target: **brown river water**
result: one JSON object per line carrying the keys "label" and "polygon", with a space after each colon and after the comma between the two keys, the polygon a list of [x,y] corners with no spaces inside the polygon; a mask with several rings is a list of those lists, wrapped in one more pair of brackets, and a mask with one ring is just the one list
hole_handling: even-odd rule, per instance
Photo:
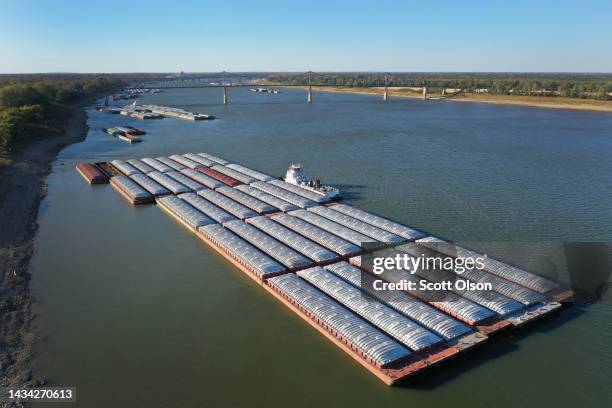
{"label": "brown river water", "polygon": [[[178,107],[219,116],[214,122],[192,122],[169,119],[142,122],[90,110],[87,140],[62,150],[48,180],[49,192],[42,204],[32,263],[37,342],[35,374],[48,379],[50,384],[76,387],[78,407],[416,407],[607,406],[611,396],[609,380],[612,375],[612,304],[608,301],[576,305],[533,326],[495,340],[480,349],[419,376],[398,387],[387,387],[156,206],[132,207],[109,186],[88,186],[73,168],[77,161],[103,161],[205,151],[280,177],[291,162],[302,162],[306,172],[344,190],[346,202],[449,239],[467,243],[537,272],[558,275],[552,250],[564,242],[612,242],[612,114],[439,101],[392,100],[385,105],[377,96],[316,94],[313,105],[306,104],[304,91],[285,91],[277,95],[252,93],[245,89],[230,89],[230,104],[223,107],[221,89],[199,90],[173,90],[142,96],[140,102]],[[142,143],[131,145],[105,135],[100,128],[127,123],[147,130]]]}

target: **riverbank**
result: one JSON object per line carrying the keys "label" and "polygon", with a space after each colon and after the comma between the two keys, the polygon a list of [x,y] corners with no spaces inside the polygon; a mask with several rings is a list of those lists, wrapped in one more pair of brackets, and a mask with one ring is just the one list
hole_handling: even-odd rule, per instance
{"label": "riverbank", "polygon": [[88,98],[69,107],[71,111],[63,133],[55,137],[38,139],[12,155],[10,162],[0,173],[0,375],[0,387],[13,386],[25,387],[34,385],[38,382],[32,378],[31,367],[33,336],[31,329],[32,314],[31,309],[32,298],[28,268],[29,262],[33,253],[33,240],[37,227],[37,218],[40,203],[46,193],[46,179],[51,169],[51,163],[56,159],[58,152],[66,146],[84,140],[88,132],[87,117],[85,107],[93,102],[94,98]]}
{"label": "riverbank", "polygon": [[[472,102],[509,105],[546,108],[606,112],[612,112],[612,101],[605,101],[585,99],[558,97],[524,96],[504,95],[482,94],[462,94],[451,97],[441,97],[441,95],[431,94],[427,97],[433,100],[443,99],[464,102]],[[361,88],[327,87],[313,87],[314,91],[322,92],[341,93],[347,93],[371,95],[383,95],[384,91],[383,87]],[[422,99],[422,94],[406,88],[389,88],[389,96],[405,98]],[[297,89],[304,89],[304,86],[294,87]]]}

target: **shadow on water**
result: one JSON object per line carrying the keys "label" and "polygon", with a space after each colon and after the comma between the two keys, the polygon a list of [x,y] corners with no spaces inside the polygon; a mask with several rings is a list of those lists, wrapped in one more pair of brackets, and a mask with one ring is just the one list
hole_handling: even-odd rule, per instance
{"label": "shadow on water", "polygon": [[535,333],[548,333],[569,322],[581,316],[586,312],[583,308],[572,305],[567,305],[558,313],[554,313],[530,324],[517,328],[510,328],[511,332],[504,332],[492,337],[484,344],[466,353],[427,370],[397,385],[399,389],[432,390],[442,386],[449,382],[454,381],[464,373],[468,372],[478,366],[516,351],[520,349],[518,342]]}
{"label": "shadow on water", "polygon": [[363,185],[353,184],[331,184],[332,187],[336,187],[341,191],[343,200],[356,200],[360,199],[363,195],[367,186]]}

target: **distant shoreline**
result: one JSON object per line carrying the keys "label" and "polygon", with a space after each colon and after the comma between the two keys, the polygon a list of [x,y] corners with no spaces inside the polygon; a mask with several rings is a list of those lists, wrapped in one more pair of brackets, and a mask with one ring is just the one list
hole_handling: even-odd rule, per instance
{"label": "distant shoreline", "polygon": [[[442,97],[438,94],[430,94],[427,99],[432,101],[443,100],[507,105],[544,108],[589,111],[605,112],[612,113],[612,101],[605,101],[573,98],[557,97],[525,96],[482,94],[463,94],[452,97]],[[384,90],[382,87],[368,88],[320,87],[312,86],[313,91],[321,92],[354,94],[373,95],[379,95],[382,97]],[[402,88],[389,88],[389,97],[400,98],[422,99],[422,94]],[[297,89],[304,89],[304,86],[296,86],[290,88]]]}

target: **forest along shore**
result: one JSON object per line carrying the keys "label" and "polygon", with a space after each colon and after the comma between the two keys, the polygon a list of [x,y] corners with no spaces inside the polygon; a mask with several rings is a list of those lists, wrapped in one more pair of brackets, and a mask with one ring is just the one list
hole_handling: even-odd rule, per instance
{"label": "forest along shore", "polygon": [[[603,101],[599,100],[561,97],[530,96],[508,95],[484,94],[466,94],[447,97],[442,97],[438,94],[428,94],[428,98],[432,100],[441,100],[441,99],[464,102],[473,102],[495,104],[561,109],[607,112],[612,112],[612,101]],[[345,93],[371,95],[383,95],[384,91],[384,87],[352,87],[312,86],[313,91],[336,93]],[[422,93],[413,91],[406,88],[393,88],[389,87],[388,92],[391,97],[422,99]],[[290,88],[303,90],[306,86],[294,86]]]}
{"label": "forest along shore", "polygon": [[36,383],[32,378],[31,367],[33,336],[30,325],[32,318],[31,306],[32,298],[28,267],[33,251],[33,240],[37,227],[37,217],[40,203],[46,192],[46,178],[51,169],[51,164],[56,158],[59,151],[67,145],[82,141],[88,135],[87,114],[84,107],[91,103],[93,99],[89,99],[74,104],[64,132],[61,136],[36,140],[15,154],[10,164],[0,172],[0,387],[13,386],[30,386]]}

